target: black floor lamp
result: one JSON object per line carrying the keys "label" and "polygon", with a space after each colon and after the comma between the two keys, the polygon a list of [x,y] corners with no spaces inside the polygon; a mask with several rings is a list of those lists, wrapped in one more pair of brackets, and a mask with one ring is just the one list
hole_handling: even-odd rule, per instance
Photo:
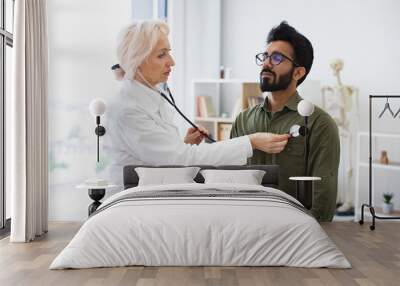
{"label": "black floor lamp", "polygon": [[[101,203],[100,201],[105,195],[107,185],[105,180],[97,179],[92,180],[88,180],[86,183],[94,184],[88,188],[88,192],[89,196],[94,202],[90,205],[89,205],[88,209],[89,217],[99,207]],[[97,162],[99,162],[99,138],[104,135],[106,131],[104,127],[100,125],[100,116],[104,114],[106,110],[106,105],[103,100],[99,99],[95,99],[90,102],[89,108],[90,112],[96,119],[96,123],[97,127],[95,129],[95,133],[97,136]],[[96,184],[104,184],[101,186],[96,186]]]}
{"label": "black floor lamp", "polygon": [[95,129],[95,133],[97,136],[97,162],[99,162],[99,137],[104,135],[106,131],[104,127],[100,125],[100,116],[104,114],[106,110],[106,105],[103,100],[99,99],[96,99],[92,100],[89,106],[89,109],[92,115],[96,118],[96,122],[97,126]]}
{"label": "black floor lamp", "polygon": [[[308,209],[312,209],[313,193],[313,182],[322,179],[319,177],[311,177],[309,173],[308,167],[309,147],[309,138],[310,134],[308,126],[308,118],[313,114],[314,110],[314,106],[310,101],[303,100],[298,103],[298,113],[304,117],[304,126],[296,126],[293,131],[295,131],[294,134],[301,135],[305,137],[305,155],[304,159],[305,163],[304,170],[304,176],[300,177],[290,177],[289,179],[296,182],[296,196],[299,201]],[[292,127],[291,130],[292,133]],[[297,131],[294,130],[297,129]]]}

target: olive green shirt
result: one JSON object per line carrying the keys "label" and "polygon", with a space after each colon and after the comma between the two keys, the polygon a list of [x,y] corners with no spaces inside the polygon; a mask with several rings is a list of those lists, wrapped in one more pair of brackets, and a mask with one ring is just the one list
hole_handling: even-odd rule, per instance
{"label": "olive green shirt", "polygon": [[[340,144],[337,125],[331,117],[321,109],[316,106],[314,113],[308,118],[309,136],[309,156],[308,165],[309,175],[321,177],[322,181],[314,181],[313,203],[311,211],[314,216],[320,221],[331,221],[334,215],[336,204],[338,168],[340,153]],[[295,124],[304,125],[304,117],[300,116],[297,111],[298,102],[303,99],[297,93],[289,98],[289,100],[282,110],[274,113],[267,110],[268,100],[263,103],[242,112],[238,115],[232,127],[231,134],[231,138],[259,132],[268,132],[278,134],[288,133],[291,126]],[[302,136],[290,138],[284,150],[278,154],[271,154],[263,152],[259,150],[254,150],[253,156],[248,159],[248,164],[276,164],[280,166],[279,184],[279,188],[285,192],[294,196],[296,191],[295,182],[288,180],[292,176],[305,176],[305,138]]]}

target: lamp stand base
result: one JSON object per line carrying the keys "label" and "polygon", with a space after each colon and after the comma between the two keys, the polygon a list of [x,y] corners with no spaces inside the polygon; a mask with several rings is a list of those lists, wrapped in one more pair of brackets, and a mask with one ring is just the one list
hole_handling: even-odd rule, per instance
{"label": "lamp stand base", "polygon": [[106,189],[88,189],[88,193],[90,198],[95,201],[88,207],[88,213],[89,217],[93,212],[95,212],[97,209],[101,204],[100,200],[105,196]]}

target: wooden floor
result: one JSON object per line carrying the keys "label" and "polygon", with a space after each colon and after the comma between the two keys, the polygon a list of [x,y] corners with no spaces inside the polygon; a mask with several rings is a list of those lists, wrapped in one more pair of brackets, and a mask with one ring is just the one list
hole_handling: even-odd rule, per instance
{"label": "wooden floor", "polygon": [[80,223],[51,223],[49,233],[43,237],[31,243],[25,244],[10,244],[8,238],[0,241],[0,286],[35,285],[66,285],[70,286],[81,285],[135,285],[139,286],[156,285],[176,286],[181,285],[253,285],[257,286],[266,285],[380,285],[388,286],[400,284],[400,223],[379,221],[375,231],[370,231],[367,223],[363,226],[350,222],[336,222],[322,225],[323,227],[350,261],[354,268],[348,270],[334,269],[312,269],[281,267],[131,267],[76,270],[48,270],[49,264],[73,236],[80,227]]}

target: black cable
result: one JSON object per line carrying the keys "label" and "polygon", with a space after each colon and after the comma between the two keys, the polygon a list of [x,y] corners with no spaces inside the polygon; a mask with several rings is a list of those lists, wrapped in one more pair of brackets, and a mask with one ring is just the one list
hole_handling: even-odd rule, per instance
{"label": "black cable", "polygon": [[180,110],[176,105],[173,97],[168,87],[167,86],[167,91],[171,99],[168,98],[163,92],[159,91],[160,95],[171,105],[172,105],[179,114],[194,128],[199,131],[205,136],[209,139],[208,140],[212,142],[213,143],[217,141],[214,139],[209,135],[200,131],[200,130],[196,124],[195,124],[183,114]]}

